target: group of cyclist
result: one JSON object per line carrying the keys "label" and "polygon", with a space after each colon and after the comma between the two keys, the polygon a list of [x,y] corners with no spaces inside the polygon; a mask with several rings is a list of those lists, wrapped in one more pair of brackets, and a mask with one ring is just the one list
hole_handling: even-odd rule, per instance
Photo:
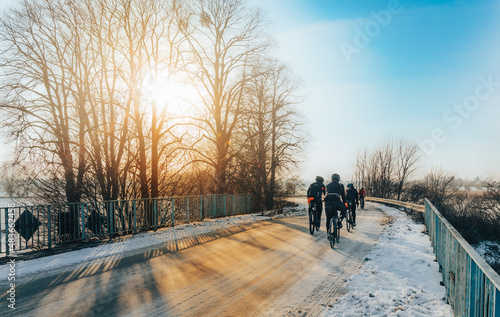
{"label": "group of cyclist", "polygon": [[351,203],[352,213],[352,227],[356,226],[356,206],[358,206],[360,200],[364,200],[366,193],[363,187],[358,192],[352,183],[348,183],[346,192],[344,185],[340,181],[340,175],[335,173],[331,177],[331,182],[325,186],[323,177],[319,176],[316,177],[316,182],[310,185],[307,192],[307,196],[310,200],[314,200],[316,204],[317,218],[316,228],[319,229],[322,212],[322,196],[324,195],[325,208],[326,218],[327,218],[326,225],[327,233],[329,229],[331,218],[335,216],[340,210],[341,214],[338,223],[338,228],[342,228],[342,220],[346,217],[347,209],[347,205]]}

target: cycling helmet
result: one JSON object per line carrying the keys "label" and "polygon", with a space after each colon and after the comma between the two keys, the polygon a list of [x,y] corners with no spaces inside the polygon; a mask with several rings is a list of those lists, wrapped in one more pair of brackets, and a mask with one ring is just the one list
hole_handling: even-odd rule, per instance
{"label": "cycling helmet", "polygon": [[354,188],[354,187],[353,183],[350,183],[346,186],[349,188]]}
{"label": "cycling helmet", "polygon": [[325,182],[324,181],[324,178],[320,176],[316,176],[316,182],[321,183]]}
{"label": "cycling helmet", "polygon": [[339,181],[340,181],[340,177],[339,174],[335,173],[331,176],[333,182],[334,180]]}

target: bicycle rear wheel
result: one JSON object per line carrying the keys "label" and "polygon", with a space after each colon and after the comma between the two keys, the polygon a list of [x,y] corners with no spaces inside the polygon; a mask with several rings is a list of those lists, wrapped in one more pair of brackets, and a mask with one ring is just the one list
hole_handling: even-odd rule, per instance
{"label": "bicycle rear wheel", "polygon": [[315,230],[316,224],[316,218],[317,214],[315,206],[311,205],[309,209],[309,230],[311,235],[313,235]]}
{"label": "bicycle rear wheel", "polygon": [[328,231],[328,236],[330,244],[330,246],[333,250],[335,243],[335,237],[334,233],[336,230],[336,222],[334,218],[333,217],[330,221],[330,225]]}

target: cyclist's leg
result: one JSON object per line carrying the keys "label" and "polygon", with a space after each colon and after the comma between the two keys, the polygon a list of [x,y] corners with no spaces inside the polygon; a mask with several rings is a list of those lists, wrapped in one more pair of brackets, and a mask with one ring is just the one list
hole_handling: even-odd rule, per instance
{"label": "cyclist's leg", "polygon": [[356,204],[353,204],[352,207],[352,221],[355,226],[356,220]]}
{"label": "cyclist's leg", "polygon": [[316,226],[319,228],[321,221],[322,212],[323,208],[322,204],[321,199],[316,199],[317,201],[317,221]]}
{"label": "cyclist's leg", "polygon": [[340,202],[339,203],[338,207],[341,212],[341,215],[344,219],[346,216],[347,208],[344,203]]}
{"label": "cyclist's leg", "polygon": [[345,205],[346,204],[341,201],[338,201],[336,205],[337,209],[341,211],[339,220],[340,226],[343,219],[347,217],[346,216],[347,209]]}
{"label": "cyclist's leg", "polygon": [[331,202],[325,202],[325,212],[327,220],[326,221],[326,231],[328,232],[330,225],[330,221],[333,215],[332,206]]}
{"label": "cyclist's leg", "polygon": [[341,221],[339,217],[338,211],[339,207],[338,209],[339,202],[335,201],[334,203],[333,201],[333,205],[332,207],[333,211],[333,215],[331,216],[335,216],[335,219],[337,219],[337,227],[340,229],[341,226],[339,226],[340,221]]}

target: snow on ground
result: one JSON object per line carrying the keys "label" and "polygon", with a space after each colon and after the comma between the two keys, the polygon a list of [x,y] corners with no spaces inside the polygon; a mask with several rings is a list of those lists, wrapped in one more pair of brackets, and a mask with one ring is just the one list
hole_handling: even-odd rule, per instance
{"label": "snow on ground", "polygon": [[336,301],[332,308],[328,308],[325,316],[453,316],[451,308],[446,302],[445,288],[439,284],[442,279],[428,235],[424,234],[424,225],[415,223],[399,210],[382,205],[373,204],[393,218],[393,222],[386,226],[377,243],[367,257],[359,272],[351,277],[346,284],[347,293]]}
{"label": "snow on ground", "polygon": [[[127,238],[123,241],[101,245],[39,258],[23,261],[18,261],[16,265],[19,269],[19,273],[25,275],[67,267],[77,264],[110,256],[129,252],[154,246],[189,237],[206,234],[222,230],[229,227],[247,224],[279,217],[286,217],[292,215],[298,216],[307,214],[303,206],[295,208],[287,208],[284,213],[276,217],[263,217],[258,214],[251,214],[232,217],[213,219],[208,219],[202,222],[193,223],[181,225],[153,232],[147,232],[134,235]],[[6,280],[8,276],[9,264],[0,266],[0,280]]]}
{"label": "snow on ground", "polygon": [[[346,284],[347,294],[339,298],[335,304],[325,312],[327,316],[453,316],[450,306],[446,304],[444,287],[440,285],[441,277],[432,247],[428,236],[423,233],[424,226],[415,223],[399,210],[381,205],[375,205],[393,218],[393,222],[387,226],[358,273],[349,278]],[[134,235],[123,241],[20,262],[16,263],[22,270],[23,275],[69,267],[79,263],[146,248],[183,238],[217,231],[233,226],[271,219],[271,217],[263,217],[257,214],[215,219],[202,222],[182,225],[162,230]],[[281,217],[307,214],[304,205],[296,208],[289,208]],[[8,265],[2,265],[0,269],[0,281],[8,276]]]}

